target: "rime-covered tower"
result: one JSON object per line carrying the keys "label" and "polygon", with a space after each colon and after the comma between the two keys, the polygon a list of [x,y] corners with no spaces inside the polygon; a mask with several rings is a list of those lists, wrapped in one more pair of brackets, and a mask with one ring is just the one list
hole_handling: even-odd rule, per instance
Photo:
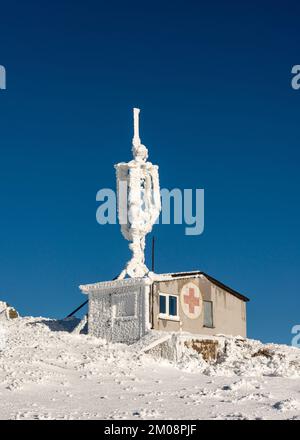
{"label": "rime-covered tower", "polygon": [[115,165],[116,171],[118,206],[118,215],[122,233],[125,239],[130,241],[129,247],[132,252],[132,256],[124,269],[119,275],[119,279],[125,278],[127,274],[130,278],[142,277],[148,274],[149,270],[145,264],[145,237],[150,232],[160,213],[161,207],[158,166],[147,161],[148,155],[148,150],[141,142],[139,134],[139,117],[140,109],[134,108],[134,134],[132,142],[132,146],[133,160],[127,163],[120,163]]}
{"label": "rime-covered tower", "polygon": [[[118,197],[118,213],[122,234],[128,241],[132,256],[117,279],[90,284],[81,285],[80,290],[89,297],[88,324],[88,334],[102,338],[109,342],[134,343],[152,330],[169,332],[169,336],[159,346],[151,345],[155,353],[166,351],[177,359],[181,351],[194,344],[195,335],[210,335],[225,334],[246,337],[246,304],[248,298],[201,271],[184,272],[161,274],[150,273],[145,264],[145,237],[151,230],[160,213],[161,205],[158,172],[158,167],[147,161],[148,155],[147,149],[141,142],[139,135],[139,116],[140,110],[135,108],[134,115],[133,160],[115,165],[116,170]],[[175,332],[179,332],[176,338],[172,336]],[[190,332],[190,337],[186,336]]]}

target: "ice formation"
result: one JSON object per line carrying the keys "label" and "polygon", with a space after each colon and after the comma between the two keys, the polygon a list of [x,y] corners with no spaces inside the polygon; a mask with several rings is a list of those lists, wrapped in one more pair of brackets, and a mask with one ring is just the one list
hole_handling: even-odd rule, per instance
{"label": "ice formation", "polygon": [[139,117],[140,109],[134,108],[134,136],[132,142],[132,151],[134,159],[127,163],[120,163],[115,166],[116,170],[118,205],[118,215],[122,233],[125,239],[131,242],[128,246],[132,252],[132,257],[118,278],[121,279],[127,275],[132,278],[145,276],[149,271],[145,263],[145,237],[151,230],[160,213],[161,207],[158,166],[147,161],[148,155],[148,150],[141,142],[139,135]]}

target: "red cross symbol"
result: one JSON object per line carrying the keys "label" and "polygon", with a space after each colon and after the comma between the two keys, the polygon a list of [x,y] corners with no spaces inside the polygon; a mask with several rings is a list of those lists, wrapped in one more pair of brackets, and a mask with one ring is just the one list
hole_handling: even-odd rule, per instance
{"label": "red cross symbol", "polygon": [[196,297],[194,288],[189,288],[189,293],[188,295],[184,295],[184,303],[189,305],[189,313],[194,313],[194,308],[195,306],[199,306],[199,298]]}

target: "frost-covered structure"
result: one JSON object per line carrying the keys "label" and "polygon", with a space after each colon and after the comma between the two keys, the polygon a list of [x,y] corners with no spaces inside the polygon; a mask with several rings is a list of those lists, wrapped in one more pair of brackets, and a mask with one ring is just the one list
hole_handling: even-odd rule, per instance
{"label": "frost-covered structure", "polygon": [[81,286],[82,292],[89,295],[89,309],[88,330],[89,334],[102,338],[109,342],[121,342],[132,343],[138,340],[148,332],[150,328],[149,306],[148,302],[151,282],[147,276],[143,278],[130,278],[119,280],[97,283]]}
{"label": "frost-covered structure", "polygon": [[195,335],[200,334],[213,336],[219,334],[246,337],[246,305],[248,298],[205,273],[200,271],[157,274],[149,271],[145,264],[145,239],[159,215],[161,208],[158,172],[158,167],[147,161],[148,155],[147,149],[141,142],[139,135],[139,109],[134,109],[133,161],[115,165],[117,178],[118,202],[118,213],[122,234],[130,243],[129,247],[132,252],[132,257],[117,279],[112,281],[102,282],[80,286],[81,291],[89,296],[88,327],[89,334],[102,338],[110,342],[119,342],[132,343],[138,340],[151,330],[170,332],[187,332]]}
{"label": "frost-covered structure", "polygon": [[132,142],[133,159],[127,163],[122,162],[115,165],[116,171],[118,203],[118,215],[122,233],[125,239],[130,241],[129,247],[132,252],[132,257],[120,274],[117,280],[80,286],[81,291],[89,296],[88,333],[106,339],[107,341],[132,343],[145,335],[150,328],[149,305],[150,288],[152,281],[148,276],[149,270],[145,264],[145,237],[151,230],[160,213],[161,207],[158,167],[147,160],[148,156],[148,150],[141,142],[139,134],[139,109],[134,108],[134,134]]}
{"label": "frost-covered structure", "polygon": [[132,257],[118,278],[123,279],[127,274],[131,277],[144,277],[149,271],[145,264],[145,237],[151,230],[160,213],[161,205],[158,170],[158,166],[147,161],[148,155],[148,150],[141,142],[139,134],[139,117],[140,109],[134,108],[134,136],[132,142],[132,151],[134,159],[127,163],[120,163],[115,165],[116,171],[118,203],[118,215],[122,233],[125,239],[131,242],[128,246],[132,252]]}

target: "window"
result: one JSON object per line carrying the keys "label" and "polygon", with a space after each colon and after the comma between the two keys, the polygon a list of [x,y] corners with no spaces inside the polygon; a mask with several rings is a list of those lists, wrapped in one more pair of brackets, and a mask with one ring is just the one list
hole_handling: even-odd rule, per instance
{"label": "window", "polygon": [[174,295],[166,294],[159,294],[159,314],[161,318],[170,319],[179,319],[178,314],[178,297]]}
{"label": "window", "polygon": [[175,296],[171,296],[170,294],[169,299],[169,315],[173,316],[177,316],[177,297]]}
{"label": "window", "polygon": [[160,313],[165,314],[166,314],[166,296],[164,295],[159,295],[159,309]]}
{"label": "window", "polygon": [[131,317],[132,318],[136,316],[137,310],[136,312],[137,306],[137,294],[135,293],[129,293],[123,294],[121,293],[117,295],[114,295],[112,299],[112,303],[114,307],[114,312],[115,318],[127,318]]}
{"label": "window", "polygon": [[204,327],[214,328],[213,327],[213,305],[212,301],[203,301],[204,307],[204,324],[203,322]]}

